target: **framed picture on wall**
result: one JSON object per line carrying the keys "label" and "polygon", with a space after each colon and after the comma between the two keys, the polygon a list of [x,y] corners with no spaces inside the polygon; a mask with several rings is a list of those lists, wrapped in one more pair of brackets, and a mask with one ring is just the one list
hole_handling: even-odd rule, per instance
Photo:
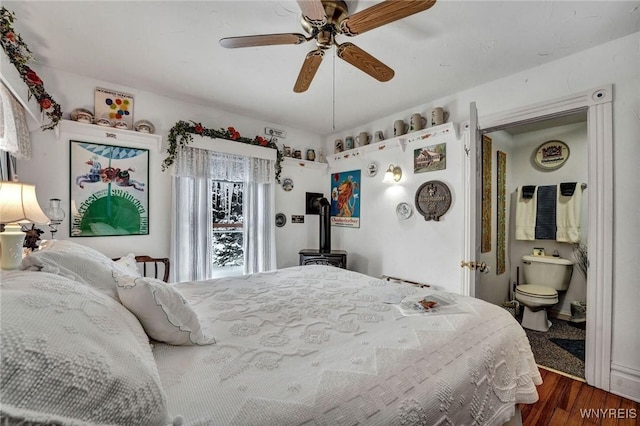
{"label": "framed picture on wall", "polygon": [[148,191],[149,171],[149,150],[70,140],[70,211],[72,216],[70,230],[70,237],[132,235],[149,235],[149,195]]}
{"label": "framed picture on wall", "polygon": [[97,124],[108,126],[113,126],[124,129],[133,130],[133,96],[128,94],[120,93],[112,90],[101,88],[95,88],[94,106],[95,118]]}
{"label": "framed picture on wall", "polygon": [[360,228],[360,202],[361,170],[354,170],[352,171],[333,173],[331,176],[331,225],[336,226]]}

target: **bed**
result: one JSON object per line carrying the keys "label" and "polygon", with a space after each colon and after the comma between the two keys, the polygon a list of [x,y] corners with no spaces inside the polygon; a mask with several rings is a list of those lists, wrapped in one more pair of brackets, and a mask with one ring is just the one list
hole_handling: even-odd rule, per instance
{"label": "bed", "polygon": [[[23,271],[1,272],[2,327],[1,416],[5,423],[84,424],[285,425],[471,425],[500,425],[513,418],[517,404],[537,402],[536,386],[542,382],[523,329],[506,310],[473,298],[383,280],[330,266],[310,265],[245,276],[169,285],[159,280],[135,276],[135,272],[93,251],[76,250],[71,243],[61,243],[46,259],[35,253],[23,260]],[[433,308],[421,311],[414,302],[425,299],[438,302]],[[154,329],[164,321],[168,327]]]}

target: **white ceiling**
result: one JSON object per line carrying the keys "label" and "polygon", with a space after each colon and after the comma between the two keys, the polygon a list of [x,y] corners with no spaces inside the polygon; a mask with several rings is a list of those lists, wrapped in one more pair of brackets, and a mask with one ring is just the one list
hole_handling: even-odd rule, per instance
{"label": "white ceiling", "polygon": [[[217,42],[224,37],[272,33],[302,33],[299,8],[295,0],[287,1],[11,1],[3,0],[2,5],[16,13],[15,26],[39,62],[50,67],[167,96],[325,135],[351,128],[486,82],[557,59],[640,30],[640,1],[462,1],[440,0],[429,10],[351,38],[339,36],[337,42],[351,41],[395,70],[395,76],[390,82],[380,83],[332,54],[327,54],[307,92],[297,95],[292,89],[306,53],[316,48],[314,42],[293,45],[224,49]],[[378,1],[347,1],[351,13],[367,8]]]}

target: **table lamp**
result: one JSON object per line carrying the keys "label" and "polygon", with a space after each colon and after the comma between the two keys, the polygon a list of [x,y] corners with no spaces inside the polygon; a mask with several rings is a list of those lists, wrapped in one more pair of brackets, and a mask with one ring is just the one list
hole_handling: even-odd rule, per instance
{"label": "table lamp", "polygon": [[41,209],[38,203],[36,195],[35,186],[18,182],[0,181],[0,224],[5,224],[5,231],[0,233],[0,268],[4,270],[13,270],[18,268],[22,260],[23,246],[25,234],[21,229],[20,223],[37,223],[44,224],[49,222],[48,218]]}

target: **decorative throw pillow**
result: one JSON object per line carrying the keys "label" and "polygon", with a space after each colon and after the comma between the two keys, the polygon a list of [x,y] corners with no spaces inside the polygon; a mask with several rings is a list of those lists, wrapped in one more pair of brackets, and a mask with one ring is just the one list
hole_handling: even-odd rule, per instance
{"label": "decorative throw pillow", "polygon": [[128,274],[128,268],[118,264],[105,255],[92,248],[67,240],[48,240],[41,243],[40,249],[33,252],[22,260],[21,269],[35,270],[57,274],[88,285],[118,301],[118,298],[114,274]]}
{"label": "decorative throw pillow", "polygon": [[128,253],[127,255],[122,257],[116,261],[115,260],[116,264],[120,265],[126,268],[130,275],[138,277],[142,276],[138,268],[134,253]]}
{"label": "decorative throw pillow", "polygon": [[2,342],[0,348],[2,379],[0,383],[0,416],[3,424],[76,424],[163,425],[169,423],[166,400],[148,338],[137,319],[122,305],[90,287],[55,274],[29,271],[0,272],[0,338]]}
{"label": "decorative throw pillow", "polygon": [[216,343],[215,338],[204,335],[201,329],[201,325],[196,313],[177,290],[163,281],[148,277],[137,277],[122,275],[117,275],[117,291],[122,304],[137,317],[150,338],[174,345],[203,345]]}

